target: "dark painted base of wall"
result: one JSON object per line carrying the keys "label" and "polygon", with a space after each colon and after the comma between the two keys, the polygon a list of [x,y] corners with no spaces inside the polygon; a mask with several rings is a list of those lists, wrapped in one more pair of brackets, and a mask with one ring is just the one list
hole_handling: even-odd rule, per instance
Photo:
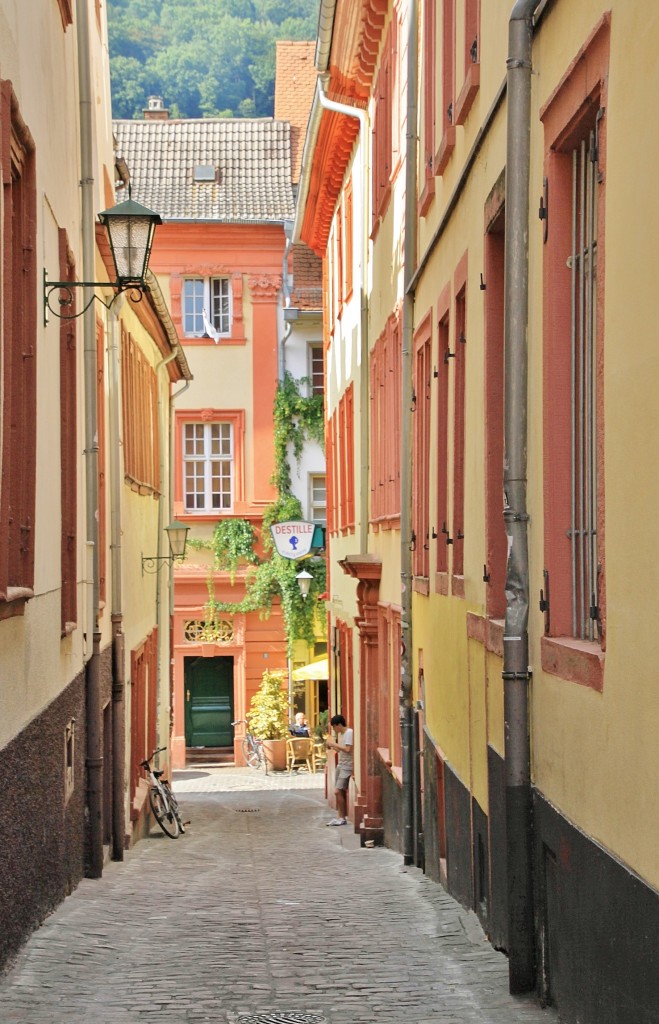
{"label": "dark painted base of wall", "polygon": [[[77,885],[85,871],[85,682],[83,673],[74,680],[61,695],[0,752],[0,791],[5,795],[0,807],[0,834],[3,838],[0,860],[0,967],[18,950],[31,932]],[[74,784],[69,799],[65,800],[65,728],[75,718]]]}
{"label": "dark painted base of wall", "polygon": [[[657,1024],[659,1020],[659,972],[656,965],[659,946],[659,894],[564,818],[537,790],[533,795],[534,864],[538,994],[543,1001],[554,1004],[567,1024]],[[424,739],[424,803],[426,874],[438,881],[445,881],[450,894],[477,913],[494,947],[505,950],[507,930],[506,816],[505,762],[492,748],[488,748],[489,819],[448,764],[441,761],[428,735]]]}
{"label": "dark painted base of wall", "polygon": [[656,1024],[659,1019],[659,894],[575,827],[538,792],[534,792],[536,908],[538,944],[539,986],[542,997],[556,1005],[565,1021],[589,1024]]}

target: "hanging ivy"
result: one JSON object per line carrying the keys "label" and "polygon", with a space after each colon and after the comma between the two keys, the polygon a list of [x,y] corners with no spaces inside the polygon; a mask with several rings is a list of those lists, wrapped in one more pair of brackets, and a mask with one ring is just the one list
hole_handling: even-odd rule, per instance
{"label": "hanging ivy", "polygon": [[292,486],[291,472],[288,457],[289,446],[291,446],[294,458],[299,463],[306,440],[313,440],[324,448],[324,413],[323,394],[304,395],[300,387],[310,388],[311,382],[308,377],[296,379],[288,371],[278,385],[275,396],[273,415],[275,456],[275,469],[272,480],[280,497],[290,495]]}
{"label": "hanging ivy", "polygon": [[214,596],[211,576],[209,583],[208,619],[213,622],[219,613],[245,613],[258,611],[264,619],[269,615],[275,598],[280,599],[290,653],[294,640],[303,640],[313,644],[317,632],[318,598],[326,591],[326,567],[324,559],[303,561],[304,568],[312,574],[308,596],[303,599],[296,578],[301,563],[284,558],[276,551],[270,528],[273,523],[302,518],[302,507],[298,498],[293,495],[289,450],[299,462],[306,440],[314,440],[322,446],[324,441],[323,395],[303,395],[300,387],[309,385],[309,378],[295,379],[288,372],[278,385],[274,403],[274,424],[275,468],[271,482],[277,487],[278,497],[264,510],[261,537],[264,558],[260,561],[253,549],[257,538],[253,526],[245,519],[226,519],[216,525],[211,543],[198,542],[196,546],[211,547],[214,557],[214,568],[230,572],[232,584],[240,563],[248,563],[245,579],[246,594],[240,602],[218,602]]}

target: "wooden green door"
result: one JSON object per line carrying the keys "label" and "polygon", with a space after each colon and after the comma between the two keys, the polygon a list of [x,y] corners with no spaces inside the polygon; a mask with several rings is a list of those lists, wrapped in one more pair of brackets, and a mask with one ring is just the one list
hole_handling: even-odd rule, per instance
{"label": "wooden green door", "polygon": [[233,659],[229,657],[202,658],[185,658],[185,731],[187,747],[230,747],[233,743]]}

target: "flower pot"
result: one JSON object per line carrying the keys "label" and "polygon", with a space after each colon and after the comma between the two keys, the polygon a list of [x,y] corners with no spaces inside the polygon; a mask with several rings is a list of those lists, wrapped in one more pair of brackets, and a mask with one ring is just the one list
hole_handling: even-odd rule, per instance
{"label": "flower pot", "polygon": [[268,761],[268,766],[269,770],[284,771],[286,767],[286,739],[276,739],[274,740],[263,740],[263,747],[264,753]]}

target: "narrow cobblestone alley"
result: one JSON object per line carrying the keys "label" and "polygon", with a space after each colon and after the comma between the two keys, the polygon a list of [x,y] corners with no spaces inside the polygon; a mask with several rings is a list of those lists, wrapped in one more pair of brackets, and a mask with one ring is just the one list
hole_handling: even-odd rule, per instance
{"label": "narrow cobblestone alley", "polygon": [[399,855],[385,849],[361,849],[351,828],[328,828],[322,776],[264,777],[242,769],[226,769],[179,772],[175,783],[185,817],[192,820],[186,835],[173,842],[157,831],[127,854],[124,864],[108,863],[101,881],[85,880],[35,934],[0,982],[0,1020],[5,1024],[141,1024],[152,1021],[186,1024],[245,1021],[410,1024],[556,1024],[555,1013],[541,1010],[534,999],[515,999],[508,994],[506,959],[486,942],[476,920],[419,871],[405,868]]}

